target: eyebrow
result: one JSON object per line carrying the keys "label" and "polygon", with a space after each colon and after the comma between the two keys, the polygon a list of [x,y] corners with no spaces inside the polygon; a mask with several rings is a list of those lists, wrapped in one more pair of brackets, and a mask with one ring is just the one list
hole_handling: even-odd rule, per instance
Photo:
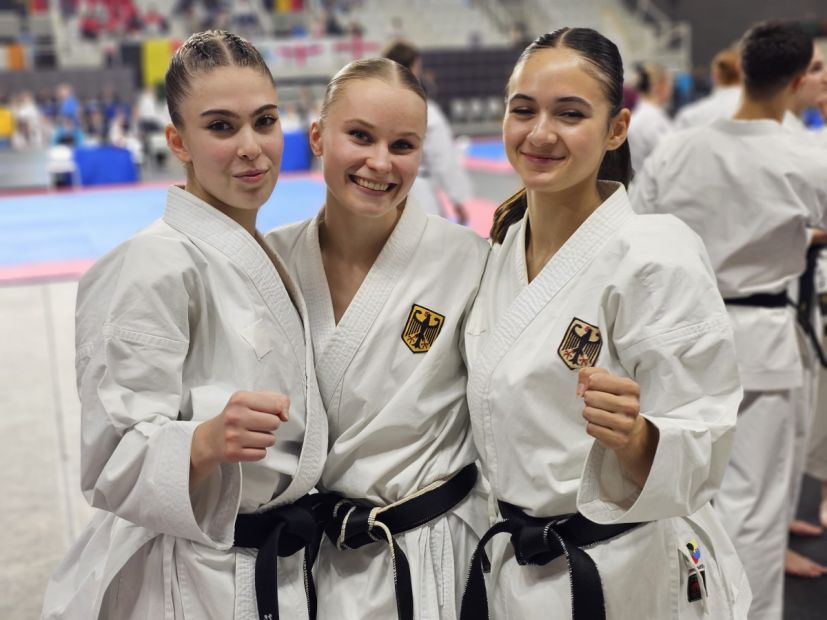
{"label": "eyebrow", "polygon": [[[576,103],[591,107],[591,104],[586,100],[577,96],[568,96],[555,99],[555,103]],[[536,102],[536,99],[528,95],[521,93],[516,93],[509,98],[509,103],[517,99],[524,99],[532,102]]]}
{"label": "eyebrow", "polygon": [[[344,121],[345,124],[353,123],[362,125],[372,130],[376,129],[375,125],[363,119],[359,118],[351,118]],[[407,137],[409,136],[414,137],[421,139],[422,137],[417,132],[413,131],[405,131],[400,134],[400,136]]]}
{"label": "eyebrow", "polygon": [[[210,109],[201,113],[200,116],[202,117],[214,115],[221,115],[236,118],[241,118],[238,114],[232,111],[224,109]],[[250,116],[256,116],[266,111],[278,110],[278,106],[274,104],[265,104],[254,111]]]}

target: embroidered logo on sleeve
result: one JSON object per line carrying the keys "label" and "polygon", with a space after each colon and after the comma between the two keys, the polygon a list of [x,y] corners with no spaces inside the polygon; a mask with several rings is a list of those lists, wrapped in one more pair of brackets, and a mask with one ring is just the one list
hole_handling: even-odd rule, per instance
{"label": "embroidered logo on sleeve", "polygon": [[409,349],[414,353],[424,353],[430,349],[440,332],[445,319],[444,315],[438,313],[425,307],[414,304],[411,310],[401,337]]}
{"label": "embroidered logo on sleeve", "polygon": [[574,317],[558,349],[558,353],[568,368],[574,370],[595,365],[602,347],[601,333],[599,328]]}

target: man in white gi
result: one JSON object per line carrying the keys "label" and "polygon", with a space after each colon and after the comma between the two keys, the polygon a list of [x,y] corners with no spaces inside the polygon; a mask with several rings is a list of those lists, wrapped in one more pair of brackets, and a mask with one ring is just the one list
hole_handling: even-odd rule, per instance
{"label": "man in white gi", "polygon": [[634,187],[632,203],[639,212],[673,213],[690,225],[704,240],[734,327],[739,369],[745,393],[740,409],[733,455],[715,503],[744,563],[754,595],[750,618],[781,619],[783,603],[783,565],[789,514],[789,493],[794,461],[795,415],[794,392],[802,386],[802,363],[795,330],[795,315],[787,300],[787,287],[803,273],[810,226],[823,226],[827,204],[827,175],[822,174],[818,149],[802,142],[780,125],[812,57],[812,38],[797,26],[772,21],[752,28],[741,43],[744,96],[734,119],[719,119],[709,126],[680,132],[665,140],[647,162]]}
{"label": "man in white gi", "polygon": [[718,53],[713,60],[711,66],[711,75],[714,86],[712,91],[709,95],[681,108],[674,119],[674,128],[677,130],[709,124],[718,118],[729,118],[734,114],[738,106],[741,94],[741,73],[737,49],[725,49]]}
{"label": "man in white gi", "polygon": [[[789,532],[796,535],[815,536],[822,534],[822,527],[794,518],[799,502],[803,472],[805,468],[819,392],[818,388],[819,376],[822,372],[820,358],[812,337],[820,340],[819,347],[823,349],[823,340],[821,332],[821,314],[816,299],[817,290],[813,287],[817,271],[821,271],[819,280],[823,281],[827,275],[824,270],[827,265],[827,253],[813,249],[817,254],[811,259],[815,261],[803,277],[809,279],[809,283],[795,283],[790,292],[792,300],[800,300],[800,290],[811,293],[809,301],[811,310],[809,315],[811,336],[802,329],[798,329],[804,372],[802,389],[797,392],[796,443],[793,479],[790,496],[791,523]],[[811,131],[805,126],[802,117],[806,110],[817,107],[820,101],[827,96],[827,69],[822,51],[814,45],[813,57],[799,88],[792,99],[791,106],[784,117],[783,124],[803,140],[813,141],[824,147],[822,168],[827,174],[827,133]],[[802,577],[819,577],[827,573],[827,567],[788,548],[786,555],[785,569],[787,573]],[[827,244],[827,232],[813,229],[811,242],[814,246]],[[816,428],[820,429],[825,423],[820,419]],[[818,474],[819,468],[815,467],[817,478],[826,479]]]}

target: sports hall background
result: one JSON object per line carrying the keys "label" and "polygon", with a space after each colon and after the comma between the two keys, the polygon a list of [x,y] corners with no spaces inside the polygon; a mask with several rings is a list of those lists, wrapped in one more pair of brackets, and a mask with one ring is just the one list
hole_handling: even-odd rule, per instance
{"label": "sports hall background", "polygon": [[[329,77],[349,60],[377,54],[390,41],[401,37],[422,48],[426,87],[450,120],[458,149],[475,187],[468,224],[485,237],[495,205],[518,187],[498,137],[503,108],[502,94],[509,71],[523,46],[538,34],[566,25],[593,26],[617,42],[629,72],[629,90],[634,94],[633,66],[639,62],[658,61],[675,78],[670,113],[710,91],[708,63],[716,52],[731,45],[753,21],[773,17],[798,19],[825,43],[827,32],[827,4],[822,0],[657,0],[239,0],[0,0],[0,498],[0,619],[37,619],[47,577],[92,513],[79,491],[79,409],[74,380],[73,315],[77,279],[98,257],[161,215],[167,184],[183,180],[182,170],[166,151],[162,130],[167,121],[160,84],[173,49],[192,32],[209,27],[229,28],[254,41],[270,64],[278,84],[286,140],[283,170],[275,192],[259,216],[261,230],[314,215],[324,199],[323,182],[308,149],[306,135]],[[791,620],[827,618],[827,580],[787,579],[785,617]],[[827,563],[827,534],[818,539],[793,541],[794,548]],[[799,512],[814,521],[819,488],[807,479]]]}

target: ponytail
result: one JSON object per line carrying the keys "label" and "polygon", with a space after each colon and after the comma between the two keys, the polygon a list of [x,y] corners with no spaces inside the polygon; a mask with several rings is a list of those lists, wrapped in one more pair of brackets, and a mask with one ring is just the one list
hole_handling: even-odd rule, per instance
{"label": "ponytail", "polygon": [[628,140],[625,140],[619,148],[606,152],[598,172],[598,179],[601,180],[621,182],[628,189],[629,184],[633,176],[633,171],[631,161],[631,154]]}
{"label": "ponytail", "polygon": [[493,243],[502,243],[509,227],[523,218],[527,209],[527,204],[526,189],[522,188],[495,209],[492,227],[489,236]]}

